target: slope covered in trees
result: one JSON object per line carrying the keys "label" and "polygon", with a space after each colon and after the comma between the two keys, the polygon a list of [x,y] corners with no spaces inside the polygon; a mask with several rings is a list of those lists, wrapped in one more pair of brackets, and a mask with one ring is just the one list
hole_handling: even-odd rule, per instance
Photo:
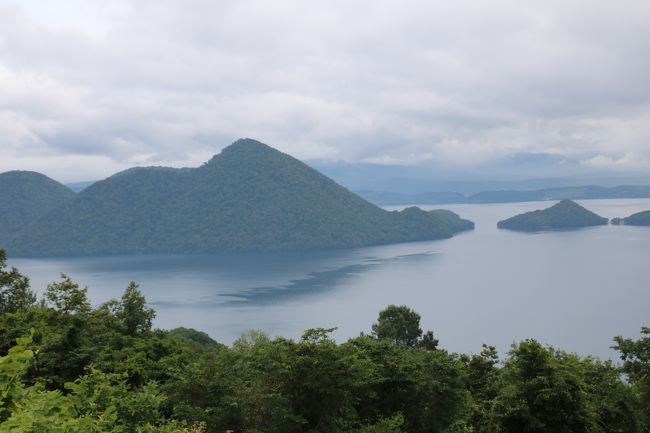
{"label": "slope covered in trees", "polygon": [[260,332],[249,332],[229,346],[220,345],[198,331],[184,328],[169,332],[152,328],[153,310],[148,308],[136,284],[130,284],[122,297],[92,308],[85,290],[65,276],[45,289],[40,303],[18,282],[26,279],[16,270],[7,270],[0,265],[0,292],[6,298],[23,298],[0,310],[0,432],[37,433],[99,432],[182,433],[264,432],[279,433],[454,433],[471,432],[504,433],[610,432],[647,433],[650,411],[650,329],[643,328],[640,340],[618,337],[614,340],[624,362],[621,370],[610,362],[560,351],[528,339],[515,344],[501,363],[495,348],[486,345],[479,354],[453,354],[441,348],[431,332],[421,330],[419,315],[407,307],[393,305],[381,312],[370,333],[339,343],[330,338],[332,329],[310,329],[297,341],[280,337],[272,339]]}
{"label": "slope covered in trees", "polygon": [[564,200],[544,210],[538,210],[517,215],[508,219],[498,222],[497,226],[500,228],[523,231],[538,231],[560,229],[569,229],[600,225],[607,225],[608,219],[602,217],[569,200]]}
{"label": "slope covered in trees", "polygon": [[248,139],[236,141],[201,167],[190,169],[178,169],[154,167],[129,169],[92,185],[77,195],[75,199],[25,228],[8,244],[11,255],[53,255],[164,252],[202,252],[248,250],[294,250],[351,247],[398,242],[447,238],[459,231],[473,228],[473,224],[448,211],[424,211],[417,208],[409,208],[400,212],[388,212],[366,201],[299,161],[257,141]]}
{"label": "slope covered in trees", "polygon": [[72,200],[75,195],[72,191],[63,185],[39,173],[27,171],[11,171],[0,174],[0,245],[4,244],[20,229],[31,222],[46,215],[54,209]]}

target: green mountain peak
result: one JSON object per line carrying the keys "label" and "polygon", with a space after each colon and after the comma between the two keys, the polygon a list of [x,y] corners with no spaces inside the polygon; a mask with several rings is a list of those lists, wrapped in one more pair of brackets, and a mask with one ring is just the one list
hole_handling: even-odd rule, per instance
{"label": "green mountain peak", "polygon": [[388,212],[366,201],[300,161],[253,139],[242,139],[225,148],[207,163],[197,168],[176,169],[153,167],[127,170],[95,184],[78,194],[76,198],[21,229],[8,243],[11,255],[65,255],[139,253],[197,253],[224,251],[264,251],[342,248],[400,242],[446,238],[461,230],[473,228],[473,224],[448,211],[428,211],[410,209],[400,212]]}

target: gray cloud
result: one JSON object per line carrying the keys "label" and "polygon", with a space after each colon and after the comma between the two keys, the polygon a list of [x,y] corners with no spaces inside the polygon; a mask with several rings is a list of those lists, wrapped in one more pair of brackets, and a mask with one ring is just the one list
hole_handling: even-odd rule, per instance
{"label": "gray cloud", "polygon": [[39,170],[63,180],[95,179],[132,165],[197,165],[238,137],[254,137],[303,159],[473,167],[495,166],[517,154],[544,153],[575,161],[581,169],[620,172],[642,172],[650,169],[650,40],[647,36],[650,6],[646,0],[617,2],[592,0],[528,2],[502,0],[445,2],[347,1],[311,2],[291,1],[123,0],[114,2],[4,0],[0,5],[0,171],[18,168]]}

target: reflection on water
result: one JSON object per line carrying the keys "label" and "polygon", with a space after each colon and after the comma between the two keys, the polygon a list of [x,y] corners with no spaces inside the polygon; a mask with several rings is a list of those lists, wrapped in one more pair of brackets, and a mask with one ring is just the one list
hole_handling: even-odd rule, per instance
{"label": "reflection on water", "polygon": [[[529,234],[496,229],[497,220],[552,204],[545,202],[446,206],[476,223],[476,229],[447,240],[400,244],[357,249],[301,253],[119,256],[45,259],[19,259],[10,261],[31,277],[34,289],[41,290],[62,271],[89,288],[89,295],[95,305],[120,296],[130,281],[137,281],[150,304],[157,310],[156,326],[167,327],[186,326],[203,330],[222,342],[230,342],[248,329],[261,329],[270,334],[296,338],[309,327],[339,327],[336,338],[343,339],[369,330],[379,310],[391,303],[410,305],[422,315],[423,328],[434,330],[442,346],[454,351],[479,352],[482,343],[494,344],[504,352],[513,341],[533,337],[565,349],[602,356],[613,356],[609,348],[613,335],[635,335],[641,326],[650,324],[647,312],[650,306],[650,267],[646,266],[650,251],[650,228],[602,226],[583,230]],[[593,200],[580,203],[608,218],[650,209],[650,200]]]}
{"label": "reflection on water", "polygon": [[433,253],[422,253],[418,254],[409,254],[386,258],[364,258],[361,263],[343,266],[339,268],[325,271],[311,272],[307,277],[290,281],[286,285],[276,286],[254,287],[249,289],[223,295],[234,299],[221,304],[227,306],[247,304],[260,305],[281,303],[290,300],[294,300],[300,297],[318,294],[322,295],[333,290],[337,287],[341,286],[355,276],[361,275],[373,267],[387,264],[396,261],[426,259],[430,257]]}

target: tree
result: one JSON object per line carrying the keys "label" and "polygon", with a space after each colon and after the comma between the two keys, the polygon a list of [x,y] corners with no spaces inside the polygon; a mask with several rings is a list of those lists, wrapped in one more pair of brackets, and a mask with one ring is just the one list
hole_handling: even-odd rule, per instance
{"label": "tree", "polygon": [[432,331],[426,331],[421,337],[417,343],[418,347],[428,350],[433,350],[437,349],[438,344],[439,340],[435,338]]}
{"label": "tree", "polygon": [[379,339],[362,335],[343,344],[355,348],[356,352],[369,358],[376,378],[368,387],[355,394],[358,402],[356,408],[359,418],[368,423],[376,423],[384,419],[398,416],[403,417],[403,430],[412,433],[439,432],[451,432],[452,424],[462,416],[468,403],[468,393],[465,387],[464,368],[456,355],[450,354],[443,350],[427,350],[399,345],[388,339]]}
{"label": "tree", "polygon": [[97,353],[91,342],[95,336],[91,321],[92,308],[86,295],[87,289],[81,287],[65,274],[61,274],[61,280],[48,285],[44,295],[44,300],[38,308],[33,310],[26,318],[36,330],[35,339],[44,353],[34,361],[29,374],[33,377],[45,376],[49,378],[48,387],[59,390],[66,382],[73,380],[81,374]]}
{"label": "tree", "polygon": [[155,317],[155,312],[153,309],[146,307],[146,299],[138,289],[139,286],[134,282],[130,282],[121,299],[121,302],[117,305],[116,316],[121,322],[124,328],[124,332],[128,335],[134,336],[143,334],[150,331],[152,326],[152,322]]}
{"label": "tree", "polygon": [[546,348],[534,340],[526,340],[512,347],[502,373],[502,384],[492,406],[491,419],[491,431],[497,433],[586,433],[596,430],[597,420],[588,398],[588,388],[580,371],[572,367],[570,363],[562,362],[562,356],[550,348]]}
{"label": "tree", "polygon": [[46,289],[45,298],[49,304],[53,306],[57,311],[65,315],[69,315],[79,313],[86,313],[90,311],[91,307],[87,297],[87,288],[82,288],[68,276],[64,274],[61,274],[62,281],[49,284]]}
{"label": "tree", "polygon": [[34,304],[36,300],[36,296],[30,289],[29,278],[20,274],[18,270],[14,267],[9,270],[5,270],[6,266],[6,252],[0,248],[0,313],[12,313],[26,308]]}
{"label": "tree", "polygon": [[621,353],[620,357],[624,361],[623,370],[627,375],[631,383],[635,386],[639,393],[641,398],[642,404],[645,410],[646,423],[650,424],[650,327],[642,327],[641,330],[642,337],[637,340],[629,339],[618,336],[613,339],[617,343],[613,348]]}
{"label": "tree", "polygon": [[379,379],[376,370],[376,366],[367,355],[351,345],[338,345],[329,335],[335,328],[326,329],[318,328],[305,331],[300,341],[295,344],[290,344],[291,351],[290,368],[286,391],[295,409],[305,420],[303,431],[326,432],[339,432],[347,430],[346,426],[354,425],[359,422],[355,406],[361,395],[367,395]]}
{"label": "tree", "polygon": [[397,344],[411,347],[415,347],[423,332],[420,326],[420,315],[406,306],[389,305],[386,309],[382,310],[379,314],[378,321],[372,327],[373,335],[380,339],[388,339],[393,341]]}
{"label": "tree", "polygon": [[438,344],[438,340],[434,338],[433,333],[429,330],[423,337],[423,332],[420,326],[420,315],[406,306],[390,305],[380,312],[377,322],[372,325],[372,334],[379,339],[387,339],[392,341],[396,344],[411,347],[421,347],[430,350],[435,350]]}
{"label": "tree", "polygon": [[639,396],[634,387],[625,381],[621,379],[620,369],[615,366],[610,360],[602,361],[589,357],[580,360],[574,355],[565,355],[565,361],[574,364],[577,368],[581,369],[588,388],[588,395],[598,419],[598,424],[605,433],[632,433],[647,432],[648,430],[643,428],[640,408],[647,407],[647,403],[644,405],[640,404]]}
{"label": "tree", "polygon": [[499,360],[496,347],[484,345],[480,354],[469,355],[461,355],[461,360],[465,363],[467,385],[472,397],[470,405],[469,422],[475,431],[480,432],[488,431],[489,417],[490,409],[499,389],[499,370],[498,366]]}

